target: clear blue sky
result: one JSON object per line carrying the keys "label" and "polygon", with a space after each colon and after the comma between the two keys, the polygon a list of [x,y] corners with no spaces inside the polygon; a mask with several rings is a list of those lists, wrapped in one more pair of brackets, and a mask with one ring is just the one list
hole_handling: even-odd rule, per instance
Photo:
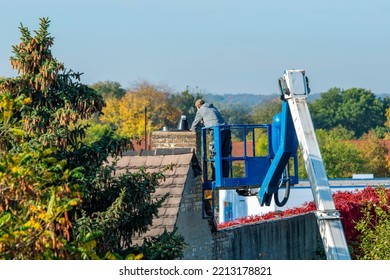
{"label": "clear blue sky", "polygon": [[50,34],[55,37],[53,55],[68,68],[84,73],[81,81],[86,84],[109,80],[118,82],[125,88],[132,86],[135,82],[145,80],[151,83],[167,85],[175,92],[180,92],[188,86],[192,89],[198,88],[208,93],[241,93],[270,94],[278,91],[277,80],[286,68],[305,69],[310,79],[312,92],[323,92],[332,87],[348,88],[359,87],[368,89],[375,93],[390,93],[390,82],[388,71],[390,64],[390,0],[384,0],[233,0],[77,0],[57,1],[51,0],[12,0],[1,3],[0,22],[0,76],[14,76],[15,72],[9,64],[9,58],[12,54],[12,46],[19,43],[20,33],[18,28],[21,22],[31,30],[39,29],[39,17],[48,17],[51,21]]}

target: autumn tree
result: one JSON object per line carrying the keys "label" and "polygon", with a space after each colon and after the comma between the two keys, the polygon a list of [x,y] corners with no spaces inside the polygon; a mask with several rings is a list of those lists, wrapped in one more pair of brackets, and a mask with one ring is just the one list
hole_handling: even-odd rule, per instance
{"label": "autumn tree", "polygon": [[[386,119],[384,125],[389,131],[390,129],[390,107],[386,109],[385,113],[385,117]],[[387,132],[387,134],[385,136],[386,139],[390,139],[390,132]]]}
{"label": "autumn tree", "polygon": [[[12,67],[18,71],[16,78],[2,78],[0,82],[0,259],[120,259],[132,255],[139,256],[152,250],[147,244],[142,247],[132,246],[132,234],[146,232],[165,197],[156,200],[151,196],[162,177],[162,173],[147,173],[144,169],[137,173],[114,176],[115,161],[108,165],[108,156],[118,157],[129,142],[128,138],[120,137],[107,127],[104,133],[90,141],[85,141],[85,137],[88,133],[88,124],[79,121],[88,119],[95,114],[100,114],[105,104],[103,98],[94,90],[80,82],[81,74],[65,68],[63,64],[55,59],[51,51],[53,40],[48,31],[50,21],[44,17],[40,21],[40,28],[32,34],[26,27],[20,25],[21,43],[13,47],[13,55],[10,60]],[[179,257],[183,247],[183,240],[173,232],[157,238],[152,243],[162,242],[176,248],[173,254],[169,254],[169,250],[155,251],[154,257],[174,258]]]}
{"label": "autumn tree", "polygon": [[362,153],[366,161],[365,168],[365,172],[374,174],[375,177],[386,177],[389,173],[389,168],[387,165],[387,156],[389,151],[383,141],[376,136],[373,132],[368,132],[370,133],[365,134],[359,142],[360,144],[358,148]]}
{"label": "autumn tree", "polygon": [[[120,134],[135,137],[142,137],[145,133],[149,133],[150,131],[159,130],[166,126],[171,128],[176,126],[180,118],[181,112],[178,108],[169,102],[170,91],[164,88],[152,85],[146,82],[143,82],[138,84],[127,92],[121,99],[111,98],[106,100],[107,105],[100,119],[103,123],[112,123],[116,125]],[[145,116],[146,118],[146,125],[145,122]]]}

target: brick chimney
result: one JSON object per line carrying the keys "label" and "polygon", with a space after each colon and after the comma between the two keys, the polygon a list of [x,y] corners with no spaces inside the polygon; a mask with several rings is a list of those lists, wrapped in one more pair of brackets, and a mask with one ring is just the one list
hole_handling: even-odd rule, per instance
{"label": "brick chimney", "polygon": [[164,131],[156,131],[152,132],[151,147],[152,150],[165,149],[182,149],[189,148],[193,152],[198,155],[200,155],[201,147],[201,143],[200,134],[192,131],[186,130],[174,130],[168,131],[162,130]]}
{"label": "brick chimney", "polygon": [[185,152],[193,152],[200,160],[201,156],[201,132],[196,132],[190,131],[188,121],[186,115],[181,115],[177,125],[177,129],[169,129],[165,126],[162,131],[156,131],[152,132],[150,145],[152,150],[160,150],[162,153],[165,150],[173,150]]}

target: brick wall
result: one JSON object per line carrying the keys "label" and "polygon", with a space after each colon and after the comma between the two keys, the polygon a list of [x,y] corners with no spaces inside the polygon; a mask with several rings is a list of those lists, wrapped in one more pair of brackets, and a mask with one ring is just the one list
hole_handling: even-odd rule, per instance
{"label": "brick wall", "polygon": [[[178,214],[175,226],[177,227],[177,233],[183,236],[187,245],[184,251],[184,259],[190,259],[207,260],[212,259],[212,250],[214,241],[207,220],[202,219],[202,180],[200,175],[194,173],[194,165],[188,172],[181,200]],[[186,153],[194,153],[198,159],[198,163],[200,167],[200,156],[201,146],[200,133],[189,131],[177,131],[156,131],[152,133],[151,142],[151,149],[155,151],[155,154],[174,154],[183,152]],[[193,160],[197,161],[194,156]]]}
{"label": "brick wall", "polygon": [[209,260],[213,258],[212,251],[214,241],[207,220],[202,219],[202,203],[201,199],[202,195],[201,190],[201,176],[194,177],[192,170],[190,170],[182,196],[182,198],[176,224],[179,233],[184,237],[187,245],[184,251],[184,259],[191,260],[195,259],[198,260]]}
{"label": "brick wall", "polygon": [[162,149],[185,148],[192,148],[196,154],[200,154],[201,141],[200,140],[200,133],[189,131],[156,131],[152,133],[151,146],[152,150]]}

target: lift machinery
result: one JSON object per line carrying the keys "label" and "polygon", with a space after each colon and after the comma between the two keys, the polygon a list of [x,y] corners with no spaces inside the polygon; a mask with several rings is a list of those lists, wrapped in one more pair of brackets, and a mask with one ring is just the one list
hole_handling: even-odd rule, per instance
{"label": "lift machinery", "polygon": [[[298,146],[300,147],[316,207],[316,216],[327,259],[336,260],[349,260],[350,256],[339,214],[335,207],[327,176],[307,103],[307,97],[310,92],[309,83],[304,70],[286,70],[278,82],[281,95],[282,105],[281,112],[274,116],[271,124],[247,125],[231,125],[202,128],[202,145],[203,181],[202,185],[203,199],[203,218],[208,219],[210,223],[214,221],[214,206],[218,190],[236,190],[239,195],[257,195],[261,206],[269,206],[274,198],[276,206],[283,206],[288,201],[291,186],[298,183],[298,158],[297,154]],[[222,157],[221,136],[221,129],[228,129],[237,131],[243,138],[243,155]],[[267,154],[257,155],[255,143],[257,130],[264,131],[268,141]],[[229,161],[231,170],[233,165],[239,162],[242,170],[240,175],[233,176],[232,169],[229,177],[222,177],[222,161]],[[215,155],[211,157],[207,150],[207,134],[210,129],[214,129],[214,137]],[[209,178],[211,164],[215,170],[215,178]],[[278,197],[284,192],[283,198]]]}

